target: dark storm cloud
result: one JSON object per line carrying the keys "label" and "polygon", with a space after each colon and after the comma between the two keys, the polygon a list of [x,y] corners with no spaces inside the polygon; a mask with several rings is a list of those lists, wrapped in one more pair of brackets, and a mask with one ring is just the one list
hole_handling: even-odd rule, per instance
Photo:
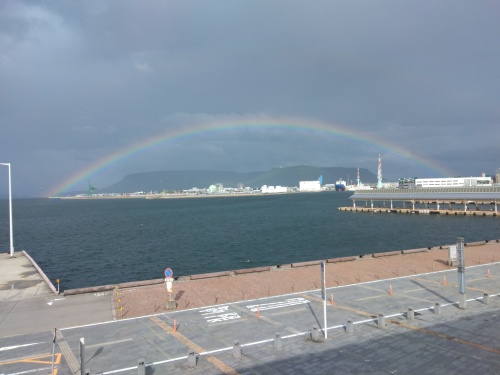
{"label": "dark storm cloud", "polygon": [[[301,117],[342,125],[355,132],[363,132],[425,157],[461,175],[476,175],[500,167],[498,146],[500,114],[498,107],[500,81],[499,6],[497,2],[427,1],[365,1],[347,2],[325,1],[206,1],[45,1],[3,1],[0,5],[0,161],[12,161],[15,191],[38,195],[41,188],[52,187],[119,150],[175,128],[180,129],[191,124],[255,118]],[[289,165],[358,166],[375,170],[378,152],[384,155],[384,175],[395,178],[406,175],[438,173],[379,147],[329,135],[321,136],[281,130],[246,129],[177,140],[140,153],[92,177],[100,187],[111,184],[128,173],[162,169],[220,169],[240,171],[260,170]],[[6,178],[0,169],[0,183]]]}

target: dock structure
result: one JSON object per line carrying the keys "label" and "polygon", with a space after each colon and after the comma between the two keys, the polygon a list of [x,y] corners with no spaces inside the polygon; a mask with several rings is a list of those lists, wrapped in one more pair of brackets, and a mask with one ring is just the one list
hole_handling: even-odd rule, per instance
{"label": "dock structure", "polygon": [[469,187],[435,188],[391,189],[356,190],[350,198],[353,203],[352,207],[338,207],[339,211],[366,212],[436,214],[462,216],[466,215],[475,216],[491,216],[495,217],[499,215],[498,208],[500,201],[500,186],[490,186],[488,187]]}

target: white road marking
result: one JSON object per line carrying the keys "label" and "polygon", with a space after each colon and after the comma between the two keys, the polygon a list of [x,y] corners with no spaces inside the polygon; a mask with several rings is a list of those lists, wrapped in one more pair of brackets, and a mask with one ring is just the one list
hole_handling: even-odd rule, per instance
{"label": "white road marking", "polygon": [[126,338],[128,339],[124,339],[115,341],[101,343],[89,345],[86,345],[86,348],[92,348],[96,347],[112,345],[121,343],[126,342],[133,341],[133,338]]}
{"label": "white road marking", "polygon": [[30,370],[13,373],[7,374],[5,375],[19,375],[24,374],[37,372],[47,370],[51,370],[51,367],[44,367],[46,368],[41,368]]}
{"label": "white road marking", "polygon": [[54,303],[52,302],[63,300],[66,298],[60,298],[56,299],[50,300],[51,301],[46,303],[50,306]]}
{"label": "white road marking", "polygon": [[238,313],[229,311],[229,306],[225,305],[227,306],[222,306],[214,307],[202,310],[199,311],[208,323],[214,323],[219,322],[241,318]]}
{"label": "white road marking", "polygon": [[356,301],[362,301],[366,300],[375,299],[383,297],[385,297],[389,294],[381,294],[379,295],[378,295],[366,297],[356,299]]}
{"label": "white road marking", "polygon": [[292,306],[309,303],[308,299],[302,298],[292,298],[284,301],[283,301],[253,305],[245,306],[248,308],[253,312],[256,312],[257,310],[262,311],[266,310],[282,308]]}
{"label": "white road marking", "polygon": [[97,297],[101,296],[105,296],[110,294],[110,292],[97,292],[99,293],[94,293],[94,296],[99,296]]}
{"label": "white road marking", "polygon": [[0,347],[0,351],[3,351],[15,349],[22,347],[30,346],[34,345],[41,344],[44,342],[39,342],[37,343],[32,343],[20,345],[4,347]]}

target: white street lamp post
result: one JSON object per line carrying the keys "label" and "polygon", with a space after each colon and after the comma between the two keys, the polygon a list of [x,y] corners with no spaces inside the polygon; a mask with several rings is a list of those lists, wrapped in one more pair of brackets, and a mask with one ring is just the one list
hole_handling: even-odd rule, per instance
{"label": "white street lamp post", "polygon": [[3,165],[8,166],[8,171],[9,191],[9,212],[10,232],[10,256],[13,257],[14,255],[13,234],[13,230],[12,209],[12,199],[11,178],[11,164],[9,163],[0,163],[0,165]]}

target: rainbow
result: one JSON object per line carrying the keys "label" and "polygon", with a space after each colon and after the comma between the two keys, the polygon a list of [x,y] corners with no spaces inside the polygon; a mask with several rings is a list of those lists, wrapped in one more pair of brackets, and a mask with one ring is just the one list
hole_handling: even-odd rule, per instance
{"label": "rainbow", "polygon": [[237,119],[199,123],[184,126],[180,129],[170,129],[163,133],[143,140],[123,148],[92,164],[72,176],[51,190],[50,196],[57,196],[66,191],[72,190],[78,184],[88,179],[93,175],[110,166],[133,156],[139,153],[163,143],[187,138],[205,133],[239,129],[273,129],[298,130],[313,132],[320,132],[342,137],[367,144],[412,160],[424,167],[434,171],[444,176],[450,176],[454,173],[439,164],[389,142],[375,138],[371,135],[338,125],[309,119],[285,118],[256,118]]}

